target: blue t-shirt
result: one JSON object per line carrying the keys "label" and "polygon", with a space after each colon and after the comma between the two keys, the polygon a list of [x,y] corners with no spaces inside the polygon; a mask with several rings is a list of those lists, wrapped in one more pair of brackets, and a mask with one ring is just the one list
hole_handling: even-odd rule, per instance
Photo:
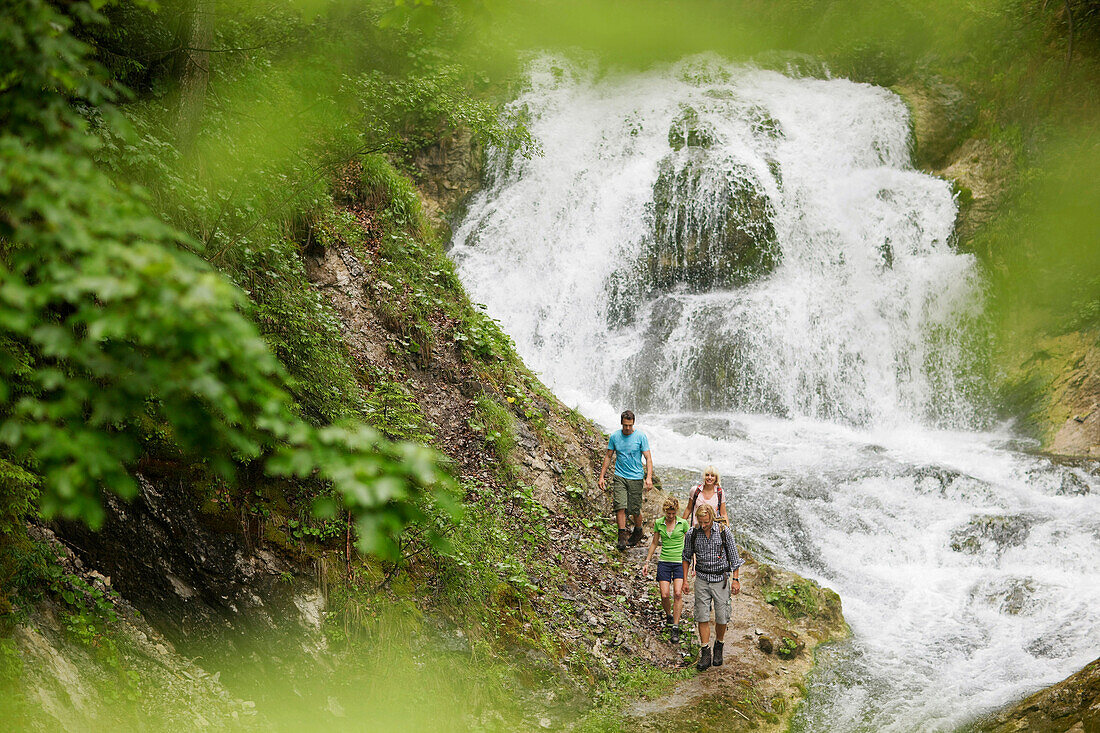
{"label": "blue t-shirt", "polygon": [[610,436],[607,449],[616,451],[616,460],[614,474],[627,479],[643,479],[645,475],[645,468],[642,458],[642,453],[650,450],[648,440],[645,434],[637,429],[629,435],[623,435],[622,431],[618,430]]}

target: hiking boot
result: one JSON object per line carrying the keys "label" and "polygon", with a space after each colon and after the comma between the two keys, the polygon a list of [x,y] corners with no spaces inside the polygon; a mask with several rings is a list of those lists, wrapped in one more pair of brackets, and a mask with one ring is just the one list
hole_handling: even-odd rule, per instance
{"label": "hiking boot", "polygon": [[629,546],[633,547],[639,544],[644,537],[642,528],[636,526],[630,534],[628,542]]}
{"label": "hiking boot", "polygon": [[679,626],[673,626],[671,633],[671,643],[678,644],[680,641],[681,632]]}
{"label": "hiking boot", "polygon": [[713,666],[722,666],[723,662],[723,655],[724,643],[716,640],[713,646],[713,653],[712,662]]}
{"label": "hiking boot", "polygon": [[711,646],[702,647],[696,666],[697,670],[701,672],[712,666]]}
{"label": "hiking boot", "polygon": [[624,529],[618,529],[617,549],[621,552],[625,552],[627,544],[628,530]]}

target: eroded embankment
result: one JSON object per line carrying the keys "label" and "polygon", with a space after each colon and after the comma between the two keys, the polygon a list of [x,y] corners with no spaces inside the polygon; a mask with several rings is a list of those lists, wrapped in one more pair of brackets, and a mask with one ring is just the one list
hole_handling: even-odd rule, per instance
{"label": "eroded embankment", "polygon": [[[614,550],[609,498],[594,481],[605,438],[592,424],[557,401],[517,359],[497,327],[470,305],[422,218],[395,223],[394,209],[417,212],[395,175],[369,183],[352,169],[334,192],[335,209],[308,225],[302,244],[308,275],[341,324],[349,356],[377,419],[405,426],[448,456],[464,492],[465,517],[450,533],[452,552],[439,554],[410,532],[399,564],[348,554],[344,527],[303,517],[292,486],[249,478],[247,506],[185,464],[147,460],[135,503],[109,502],[105,531],[97,536],[70,524],[36,532],[61,555],[59,572],[99,591],[84,617],[65,604],[42,600],[13,638],[23,669],[9,700],[19,700],[11,719],[28,729],[93,726],[312,729],[422,721],[445,730],[620,726],[633,698],[651,698],[647,725],[714,717],[714,706],[733,706],[727,718],[776,725],[794,708],[814,644],[843,630],[837,598],[795,577],[749,565],[730,640],[730,665],[708,676],[690,680],[694,643],[670,644],[652,581],[638,576],[641,547],[624,557]],[[645,512],[652,517],[659,494],[652,493]],[[765,592],[777,593],[775,607],[763,601]]]}

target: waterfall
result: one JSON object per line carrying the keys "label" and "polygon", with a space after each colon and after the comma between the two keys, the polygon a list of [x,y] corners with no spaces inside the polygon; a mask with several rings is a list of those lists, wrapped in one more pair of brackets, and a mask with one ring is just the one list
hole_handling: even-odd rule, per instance
{"label": "waterfall", "polygon": [[857,425],[913,420],[963,426],[976,422],[976,385],[965,369],[966,341],[981,307],[975,262],[949,245],[956,208],[948,183],[910,169],[907,114],[901,99],[883,89],[841,80],[797,79],[700,60],[657,74],[598,82],[569,67],[545,60],[532,72],[531,89],[517,101],[546,152],[540,159],[513,160],[500,153],[492,162],[495,184],[479,195],[455,235],[454,255],[471,289],[515,338],[525,359],[554,385],[588,384],[588,391],[643,409],[735,410],[842,420]]}
{"label": "waterfall", "polygon": [[911,168],[907,108],[888,90],[841,79],[795,78],[702,56],[646,73],[616,75],[546,57],[532,64],[527,88],[514,103],[545,150],[532,160],[492,152],[489,184],[472,200],[454,235],[452,253],[468,290],[515,340],[521,355],[563,399],[610,427],[621,408],[631,407],[650,437],[658,467],[719,465],[740,533],[765,556],[821,581],[840,592],[855,639],[830,651],[800,723],[808,730],[948,730],[979,712],[1070,673],[1100,653],[1092,637],[1100,621],[1100,580],[1093,566],[1100,555],[1100,480],[1083,467],[1061,466],[1012,450],[1004,435],[991,435],[980,356],[983,302],[980,270],[973,257],[952,247],[955,205],[949,184]]}

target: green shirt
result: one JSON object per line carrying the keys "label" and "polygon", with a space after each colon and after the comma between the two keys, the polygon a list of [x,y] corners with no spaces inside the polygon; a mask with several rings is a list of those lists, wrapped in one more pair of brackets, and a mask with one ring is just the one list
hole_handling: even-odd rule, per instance
{"label": "green shirt", "polygon": [[667,530],[665,517],[659,517],[655,523],[655,531],[659,534],[661,549],[658,560],[662,562],[681,562],[684,545],[685,536],[690,527],[688,521],[681,517],[677,517],[671,532]]}

